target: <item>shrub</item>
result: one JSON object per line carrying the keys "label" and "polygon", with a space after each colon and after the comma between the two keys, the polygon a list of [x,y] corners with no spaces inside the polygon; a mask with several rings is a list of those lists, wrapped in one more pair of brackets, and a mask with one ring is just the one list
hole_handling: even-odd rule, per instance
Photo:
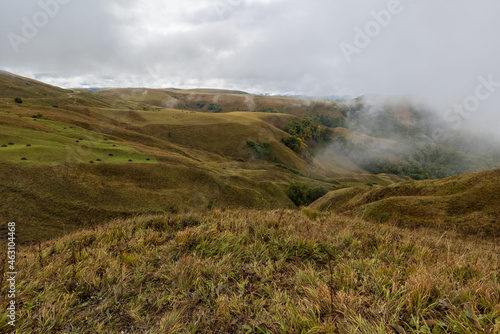
{"label": "shrub", "polygon": [[218,113],[222,111],[222,109],[219,105],[214,103],[210,103],[207,109],[210,111],[215,111],[213,112]]}
{"label": "shrub", "polygon": [[178,209],[177,209],[176,205],[171,205],[169,208],[169,212],[174,214],[178,213]]}
{"label": "shrub", "polygon": [[259,144],[252,140],[247,140],[247,145],[251,147],[255,156],[261,158],[267,158],[271,157],[273,151],[272,148],[268,142],[264,142]]}
{"label": "shrub", "polygon": [[336,179],[332,178],[328,178],[323,181],[329,183],[338,185],[341,183]]}
{"label": "shrub", "polygon": [[313,120],[325,126],[330,127],[345,127],[345,122],[346,124],[345,118],[341,117],[336,118],[336,117],[331,116],[327,115],[317,115]]}
{"label": "shrub", "polygon": [[285,145],[297,153],[299,153],[302,145],[302,142],[298,137],[294,136],[291,136],[287,137],[283,137],[281,140]]}
{"label": "shrub", "polygon": [[288,197],[293,201],[296,206],[308,205],[325,195],[328,192],[326,188],[318,186],[314,186],[306,183],[296,181],[298,182],[292,182],[288,187],[286,192]]}
{"label": "shrub", "polygon": [[19,104],[23,103],[22,99],[18,97],[17,97],[14,99],[15,103],[19,103]]}
{"label": "shrub", "polygon": [[388,220],[389,216],[389,214],[385,212],[381,213],[377,216],[377,218],[378,222],[380,223],[384,223]]}
{"label": "shrub", "polygon": [[41,118],[44,116],[40,113],[30,116],[35,119],[37,118]]}
{"label": "shrub", "polygon": [[306,216],[312,220],[318,219],[316,218],[321,214],[317,211],[306,208],[303,208],[302,211]]}
{"label": "shrub", "polygon": [[330,141],[332,130],[326,127],[323,127],[313,123],[307,118],[303,118],[302,120],[293,120],[287,125],[282,129],[288,133],[292,136],[296,137],[304,141],[311,139],[318,144],[321,144]]}
{"label": "shrub", "polygon": [[202,109],[205,105],[205,103],[200,103],[200,102],[196,104],[199,109]]}
{"label": "shrub", "polygon": [[241,162],[245,162],[245,159],[241,158],[237,158],[236,161]]}
{"label": "shrub", "polygon": [[289,171],[295,174],[300,176],[304,176],[304,174],[298,170],[293,168],[288,168]]}
{"label": "shrub", "polygon": [[275,113],[279,112],[275,109],[270,107],[264,107],[260,109],[255,111],[256,112],[271,113]]}

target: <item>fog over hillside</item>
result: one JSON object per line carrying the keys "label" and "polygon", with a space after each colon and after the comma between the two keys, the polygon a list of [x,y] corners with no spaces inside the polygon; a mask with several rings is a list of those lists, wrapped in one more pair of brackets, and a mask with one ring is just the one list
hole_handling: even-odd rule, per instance
{"label": "fog over hillside", "polygon": [[358,95],[372,93],[410,96],[434,109],[445,122],[456,129],[468,127],[481,131],[493,131],[499,122],[500,82],[499,47],[495,42],[500,25],[497,19],[500,3],[494,0],[476,2],[447,0],[436,2],[401,0],[381,0],[360,3],[346,0],[333,1],[267,0],[174,0],[167,3],[158,0],[144,1],[96,1],[31,0],[4,3],[1,13],[0,68],[64,87],[205,87],[239,89],[254,93],[326,95]]}

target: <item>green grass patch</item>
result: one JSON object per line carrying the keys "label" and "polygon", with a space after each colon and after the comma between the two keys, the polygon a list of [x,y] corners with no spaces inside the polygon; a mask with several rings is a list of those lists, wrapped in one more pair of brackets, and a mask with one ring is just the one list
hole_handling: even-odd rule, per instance
{"label": "green grass patch", "polygon": [[[0,124],[0,145],[6,145],[6,147],[0,147],[0,161],[28,165],[50,165],[66,163],[90,163],[90,161],[97,163],[99,158],[101,162],[112,163],[123,163],[131,161],[137,163],[157,163],[156,157],[144,153],[98,134],[51,121],[37,119],[36,121],[30,120],[37,123],[37,126],[41,126],[40,130],[4,124]],[[7,145],[11,142],[15,145]]]}

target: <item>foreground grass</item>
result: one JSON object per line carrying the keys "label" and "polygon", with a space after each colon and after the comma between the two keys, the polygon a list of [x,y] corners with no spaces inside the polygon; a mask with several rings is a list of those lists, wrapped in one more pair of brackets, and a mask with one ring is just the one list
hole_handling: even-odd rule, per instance
{"label": "foreground grass", "polygon": [[[191,332],[246,333],[392,333],[498,333],[500,329],[500,257],[494,244],[471,238],[467,240],[429,230],[412,231],[309,211],[225,211],[213,211],[205,214],[148,216],[113,223],[22,250],[18,253],[18,333],[162,333]],[[10,331],[4,311],[0,319],[0,331]],[[0,296],[8,295],[4,279]],[[0,299],[3,308],[7,300]]]}

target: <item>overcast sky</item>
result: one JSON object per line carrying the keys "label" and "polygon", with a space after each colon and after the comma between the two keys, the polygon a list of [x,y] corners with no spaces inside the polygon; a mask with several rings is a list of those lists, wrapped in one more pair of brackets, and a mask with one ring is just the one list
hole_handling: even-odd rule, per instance
{"label": "overcast sky", "polygon": [[[356,95],[368,93],[397,94],[410,94],[422,97],[443,110],[475,93],[480,77],[500,82],[500,43],[497,35],[500,30],[500,0],[471,1],[455,0],[428,1],[410,0],[357,1],[347,0],[121,0],[36,0],[17,1],[3,1],[0,16],[0,68],[63,87],[96,86],[131,87],[200,87],[233,88],[262,93],[291,93],[315,95]],[[486,99],[482,99],[479,110],[493,118],[499,105],[500,86]]]}

